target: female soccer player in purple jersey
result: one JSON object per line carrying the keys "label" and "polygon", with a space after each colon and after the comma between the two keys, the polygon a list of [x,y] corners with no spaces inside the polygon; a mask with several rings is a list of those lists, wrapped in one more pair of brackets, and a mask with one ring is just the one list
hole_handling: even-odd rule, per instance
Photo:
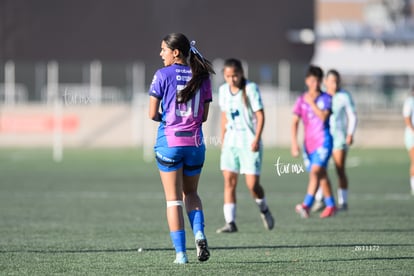
{"label": "female soccer player in purple jersey", "polygon": [[296,205],[296,211],[302,218],[309,218],[309,211],[314,201],[316,192],[320,184],[323,189],[326,207],[319,217],[324,218],[332,216],[336,213],[335,199],[332,195],[331,187],[326,168],[332,152],[333,142],[329,126],[329,118],[331,114],[331,96],[326,93],[322,92],[320,88],[323,76],[323,70],[316,66],[310,66],[306,75],[305,81],[308,91],[302,94],[297,100],[294,106],[293,112],[292,129],[292,139],[291,152],[294,157],[299,156],[300,148],[297,141],[298,135],[298,126],[301,119],[304,126],[304,145],[303,154],[305,165],[309,173],[309,180],[307,193],[302,204]]}
{"label": "female soccer player in purple jersey", "polygon": [[160,69],[155,74],[149,92],[150,97],[149,116],[152,120],[160,122],[156,143],[154,147],[155,154],[166,199],[167,217],[171,238],[176,251],[176,258],[174,262],[180,264],[188,263],[185,235],[183,209],[184,204],[194,234],[197,251],[198,261],[208,261],[210,254],[204,232],[204,217],[202,209],[202,203],[197,191],[201,171],[205,157],[205,146],[203,142],[202,123],[206,121],[212,96],[210,76],[214,71],[210,62],[202,56],[200,52],[195,48],[195,41],[190,42],[185,35],[178,33],[171,33],[162,40],[160,54],[165,67]]}

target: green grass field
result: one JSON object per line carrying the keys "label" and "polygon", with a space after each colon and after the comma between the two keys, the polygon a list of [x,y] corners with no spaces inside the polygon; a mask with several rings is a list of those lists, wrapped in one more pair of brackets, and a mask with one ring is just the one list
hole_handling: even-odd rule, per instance
{"label": "green grass field", "polygon": [[[412,275],[414,271],[414,197],[409,194],[408,171],[408,157],[405,149],[354,149],[350,151],[348,172],[350,181],[349,211],[328,219],[321,220],[317,214],[306,220],[299,218],[294,211],[295,204],[301,202],[306,191],[307,174],[290,172],[279,176],[274,165],[278,157],[286,164],[300,164],[301,160],[292,159],[287,149],[266,149],[264,158],[262,180],[270,207],[277,221],[276,227],[272,232],[264,229],[256,206],[241,178],[238,190],[238,234],[216,234],[215,230],[223,225],[222,204],[222,178],[219,168],[219,150],[209,148],[199,190],[205,207],[206,232],[211,250],[211,259],[201,264],[197,260],[191,231],[187,231],[187,244],[190,264],[181,266],[172,264],[175,255],[169,236],[165,215],[165,200],[155,163],[142,162],[142,152],[137,149],[67,149],[62,163],[53,163],[50,149],[0,149],[0,275],[253,275]],[[336,187],[334,171],[329,169],[331,179]]]}

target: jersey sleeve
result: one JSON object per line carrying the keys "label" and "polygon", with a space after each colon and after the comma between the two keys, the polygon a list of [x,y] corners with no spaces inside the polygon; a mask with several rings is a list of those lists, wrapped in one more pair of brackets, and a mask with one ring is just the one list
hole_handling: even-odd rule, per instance
{"label": "jersey sleeve", "polygon": [[256,112],[263,109],[264,108],[263,103],[261,97],[260,91],[256,83],[250,83],[246,85],[246,93],[248,98],[253,112]]}
{"label": "jersey sleeve", "polygon": [[165,82],[160,71],[157,71],[154,75],[152,82],[150,86],[149,93],[150,96],[153,96],[159,99],[162,99],[164,95],[165,87]]}
{"label": "jersey sleeve", "polygon": [[221,111],[224,112],[226,111],[225,94],[225,90],[226,84],[224,84],[219,87],[218,95],[219,99],[218,102],[219,100],[219,106]]}
{"label": "jersey sleeve", "polygon": [[213,98],[212,97],[212,90],[210,77],[203,82],[201,89],[204,93],[204,103],[211,102],[212,102]]}
{"label": "jersey sleeve", "polygon": [[357,118],[355,106],[351,96],[348,92],[346,95],[345,102],[345,111],[347,115],[348,122],[347,133],[349,135],[353,135],[355,132],[357,124]]}
{"label": "jersey sleeve", "polygon": [[403,106],[403,117],[410,117],[412,113],[412,101],[411,97],[407,99],[406,99]]}
{"label": "jersey sleeve", "polygon": [[331,96],[326,93],[324,99],[324,103],[323,107],[319,108],[322,110],[328,110],[332,111],[332,96]]}
{"label": "jersey sleeve", "polygon": [[293,108],[293,114],[298,116],[301,117],[302,111],[301,104],[302,106],[302,96],[300,96],[296,101]]}

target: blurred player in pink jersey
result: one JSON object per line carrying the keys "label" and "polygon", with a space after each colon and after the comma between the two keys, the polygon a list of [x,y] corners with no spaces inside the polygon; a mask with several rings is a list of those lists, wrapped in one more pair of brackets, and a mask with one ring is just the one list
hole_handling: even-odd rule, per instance
{"label": "blurred player in pink jersey", "polygon": [[305,165],[309,173],[309,181],[306,195],[302,204],[298,204],[295,210],[302,218],[309,218],[309,211],[315,199],[315,194],[319,186],[323,188],[326,207],[319,217],[324,218],[332,216],[336,214],[336,207],[334,198],[332,194],[330,181],[328,177],[326,168],[330,157],[332,153],[333,141],[330,131],[329,124],[329,118],[331,114],[332,97],[326,93],[322,92],[320,87],[323,77],[323,72],[321,68],[311,65],[308,69],[305,80],[308,90],[299,97],[296,102],[293,109],[293,116],[291,134],[291,154],[295,157],[299,157],[300,148],[298,142],[298,127],[301,120],[304,126],[304,141],[303,156]]}
{"label": "blurred player in pink jersey", "polygon": [[[332,155],[338,177],[338,187],[337,192],[338,206],[337,210],[347,211],[348,207],[348,178],[346,174],[346,159],[349,148],[352,145],[357,124],[357,116],[354,103],[351,94],[341,87],[341,78],[339,72],[333,69],[328,71],[325,81],[326,92],[332,96],[332,114],[330,118],[330,128],[333,139],[333,151]],[[316,211],[321,210],[324,206],[322,199],[323,196],[321,188],[319,188],[312,211]]]}

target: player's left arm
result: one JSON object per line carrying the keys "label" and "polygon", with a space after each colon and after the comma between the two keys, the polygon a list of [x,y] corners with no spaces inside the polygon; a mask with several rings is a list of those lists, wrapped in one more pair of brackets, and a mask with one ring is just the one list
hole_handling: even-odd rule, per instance
{"label": "player's left arm", "polygon": [[206,121],[208,117],[209,111],[210,102],[212,101],[212,96],[211,81],[209,77],[207,80],[205,80],[200,90],[202,89],[206,96],[206,100],[204,102],[204,108],[203,113],[202,122],[205,122]]}
{"label": "player's left arm", "polygon": [[410,104],[409,100],[406,100],[403,107],[403,114],[405,125],[413,131],[414,131],[414,125],[412,124],[411,115],[413,111]]}
{"label": "player's left arm", "polygon": [[309,104],[312,110],[315,114],[318,117],[324,122],[328,119],[331,114],[331,106],[330,106],[326,109],[320,109],[317,105],[314,99],[308,94],[310,93],[306,93],[305,98],[304,97],[305,102]]}
{"label": "player's left arm", "polygon": [[262,133],[264,128],[265,118],[265,114],[263,109],[262,109],[255,112],[256,120],[257,125],[256,126],[255,137],[251,146],[252,151],[256,152],[257,151],[259,150],[260,146],[260,142]]}
{"label": "player's left arm", "polygon": [[160,101],[161,100],[156,97],[152,96],[150,96],[149,111],[149,118],[157,122],[161,122],[161,120],[162,116],[159,111]]}
{"label": "player's left arm", "polygon": [[208,117],[209,111],[210,102],[205,102],[204,105],[204,110],[203,115],[202,122],[205,122],[206,121]]}
{"label": "player's left arm", "polygon": [[257,152],[260,148],[260,144],[262,133],[264,128],[265,118],[264,108],[259,88],[256,83],[250,83],[246,88],[247,92],[247,95],[249,99],[250,106],[256,118],[256,122],[255,137],[251,145],[251,149],[253,152]]}
{"label": "player's left arm", "polygon": [[354,104],[350,95],[346,98],[345,106],[345,110],[348,121],[347,132],[346,142],[349,146],[350,145],[352,144],[354,139],[353,138],[356,130],[357,124],[357,116]]}

